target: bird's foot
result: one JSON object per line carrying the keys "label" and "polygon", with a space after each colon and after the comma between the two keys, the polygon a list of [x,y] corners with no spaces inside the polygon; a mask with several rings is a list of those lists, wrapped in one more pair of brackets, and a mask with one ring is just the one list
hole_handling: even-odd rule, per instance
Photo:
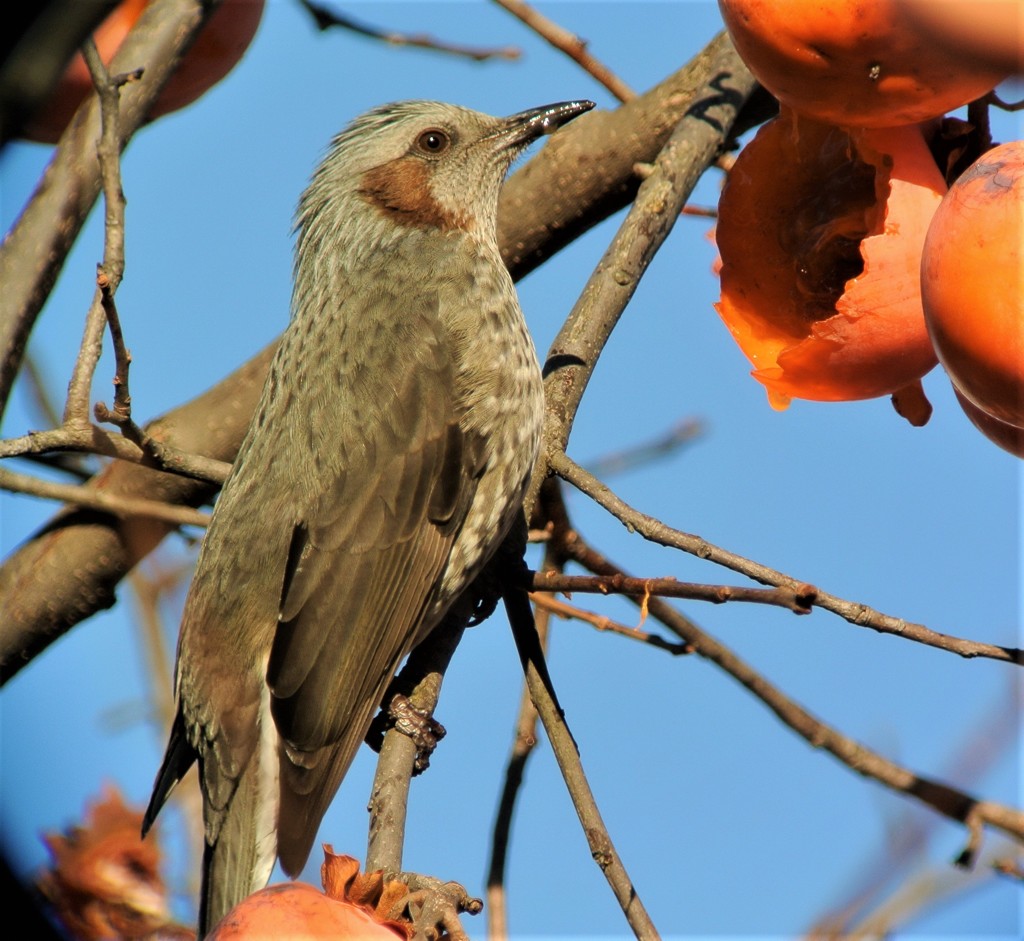
{"label": "bird's foot", "polygon": [[417,708],[404,694],[396,693],[391,698],[386,708],[381,711],[374,720],[366,737],[367,744],[379,753],[384,734],[388,729],[393,728],[410,738],[416,746],[417,751],[413,773],[418,774],[424,771],[429,765],[430,757],[439,741],[446,735],[446,730],[428,711]]}
{"label": "bird's foot", "polygon": [[475,915],[482,911],[484,901],[470,896],[466,888],[456,882],[443,882],[436,878],[415,873],[402,872],[385,874],[388,881],[400,882],[408,887],[409,893],[398,902],[388,916],[394,918],[404,917],[411,919],[414,929],[413,941],[468,941],[468,936],[462,927],[459,918],[462,913]]}

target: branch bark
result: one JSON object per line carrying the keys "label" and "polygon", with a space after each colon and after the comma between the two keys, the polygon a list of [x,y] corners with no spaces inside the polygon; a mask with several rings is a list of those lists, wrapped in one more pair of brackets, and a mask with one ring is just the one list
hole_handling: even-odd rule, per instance
{"label": "branch bark", "polygon": [[[521,277],[573,239],[628,202],[639,184],[634,164],[652,161],[709,79],[742,68],[728,39],[720,34],[690,63],[645,94],[613,112],[586,115],[557,136],[505,184],[501,206],[500,238],[506,262],[515,277]],[[0,629],[0,682],[8,678],[67,629],[97,611],[112,605],[118,581],[171,530],[147,521],[121,522],[104,514],[66,509],[7,559],[0,571],[0,592],[6,617]],[[256,403],[272,352],[269,347],[198,399],[180,407],[146,429],[151,437],[185,451],[195,451],[223,461],[233,460]],[[94,484],[123,494],[197,506],[209,500],[216,489],[135,465],[115,464],[102,473]],[[71,190],[78,213],[88,210],[82,190],[93,185],[93,199],[99,183],[78,165],[96,161],[87,155],[83,131],[71,135],[59,150],[74,149],[57,180],[52,166],[34,203],[46,195],[46,208],[31,207],[32,218],[62,218]],[[28,329],[27,317],[17,311],[39,305],[60,266],[49,260],[46,275],[35,271],[43,262],[26,252],[24,235],[17,255],[5,255],[3,261],[12,265],[16,257],[31,272],[34,287],[18,286],[23,299],[17,306],[5,289],[2,303]],[[72,238],[56,243],[54,233],[45,231],[36,236],[46,255],[66,252]],[[60,183],[65,193],[56,203],[45,192]],[[146,82],[145,78],[131,87],[133,97]],[[162,0],[175,6],[184,0]]]}

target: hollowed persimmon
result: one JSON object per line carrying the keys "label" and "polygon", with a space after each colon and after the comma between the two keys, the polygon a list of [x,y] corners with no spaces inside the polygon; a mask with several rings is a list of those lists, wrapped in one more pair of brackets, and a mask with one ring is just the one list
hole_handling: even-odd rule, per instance
{"label": "hollowed persimmon", "polygon": [[950,54],[947,48],[936,44],[896,0],[719,0],[722,16],[739,53],[758,80],[783,103],[804,114],[841,125],[881,127],[914,123],[941,115],[989,92],[1006,74],[978,60]]}
{"label": "hollowed persimmon", "polygon": [[929,222],[946,188],[919,126],[849,131],[800,116],[783,106],[779,116],[763,126],[738,157],[721,196],[716,235],[722,262],[719,313],[754,368],[752,375],[766,386],[772,406],[785,409],[792,397],[825,401],[864,399],[892,393],[917,380],[935,365],[936,359],[924,321],[920,296],[920,254]]}

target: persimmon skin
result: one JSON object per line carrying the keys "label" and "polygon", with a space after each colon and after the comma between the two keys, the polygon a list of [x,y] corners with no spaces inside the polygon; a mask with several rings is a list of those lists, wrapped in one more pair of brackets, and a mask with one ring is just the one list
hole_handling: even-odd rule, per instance
{"label": "persimmon skin", "polygon": [[718,0],[723,18],[740,56],[763,85],[784,104],[806,115],[843,126],[872,127],[906,125],[937,117],[987,93],[1006,77],[1004,72],[979,61],[953,57],[929,38],[895,0]]}
{"label": "persimmon skin", "polygon": [[959,405],[973,425],[995,444],[1016,457],[1024,459],[1024,428],[1012,425],[993,417],[976,406],[953,386],[953,390]]}
{"label": "persimmon skin", "polygon": [[958,391],[976,407],[1001,422],[1024,427],[1024,142],[1009,142],[986,152],[953,184],[934,215],[924,246],[921,264],[922,296],[927,326],[939,359]]}
{"label": "persimmon skin", "polygon": [[754,368],[751,374],[766,387],[772,407],[785,409],[792,397],[830,402],[865,399],[893,393],[923,376],[937,363],[921,310],[919,269],[920,253],[927,227],[946,187],[918,127],[848,131],[800,116],[783,106],[778,117],[764,125],[735,162],[720,200],[716,236],[722,260],[720,301],[716,308]]}
{"label": "persimmon skin", "polygon": [[[189,105],[229,73],[247,49],[256,34],[266,0],[224,0],[213,14],[154,103],[149,115],[151,120]],[[81,53],[76,53],[49,98],[29,120],[20,133],[23,138],[42,143],[56,143],[81,103],[94,90],[90,74]],[[122,0],[97,29],[94,38],[103,63],[109,64],[127,35],[151,0]]]}
{"label": "persimmon skin", "polygon": [[296,882],[272,885],[250,896],[230,911],[207,937],[208,941],[310,941],[314,939],[357,939],[361,941],[394,941],[405,936],[377,922],[362,909],[345,901],[332,899],[309,884]]}

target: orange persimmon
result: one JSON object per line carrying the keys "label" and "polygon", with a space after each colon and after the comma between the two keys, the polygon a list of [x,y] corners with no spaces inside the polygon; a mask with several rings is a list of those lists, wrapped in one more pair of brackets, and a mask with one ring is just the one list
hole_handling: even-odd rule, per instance
{"label": "orange persimmon", "polygon": [[804,114],[845,126],[890,126],[914,123],[941,115],[989,92],[1006,74],[979,61],[950,55],[946,48],[936,45],[895,0],[719,0],[722,16],[739,53],[759,81],[783,103]]}
{"label": "orange persimmon", "polygon": [[974,426],[993,442],[1008,452],[1020,458],[1024,458],[1024,427],[1018,427],[1002,421],[992,416],[975,405],[953,386],[954,394],[959,405]]}
{"label": "orange persimmon", "polygon": [[[330,845],[324,844],[324,861],[321,866],[322,893],[308,884],[294,882],[270,886],[245,898],[222,918],[207,937],[211,941],[275,941],[282,938],[303,941],[328,938],[367,941],[409,941],[415,930],[403,909],[408,889],[403,883],[385,880],[382,871],[362,873],[357,860],[348,855],[335,853]],[[395,917],[390,914],[397,908],[402,913]]]}
{"label": "orange persimmon", "polygon": [[922,295],[926,320],[938,357],[957,390],[985,413],[1002,422],[1024,428],[1024,141],[1005,143],[988,151],[953,183],[932,220],[923,249],[921,265]]}
{"label": "orange persimmon", "polygon": [[[223,0],[222,4],[212,15],[158,97],[149,115],[152,119],[190,104],[229,73],[251,43],[261,18],[265,0]],[[27,123],[20,134],[27,139],[45,143],[55,143],[82,102],[93,89],[90,73],[80,53],[76,53],[51,95]],[[99,26],[93,37],[103,62],[108,65],[127,35],[151,0],[122,0]]]}
{"label": "orange persimmon", "polygon": [[406,936],[378,922],[366,911],[346,901],[333,899],[310,885],[298,882],[272,885],[255,893],[233,908],[218,924],[208,936],[209,941],[276,941],[281,938],[302,941],[326,938],[395,941]]}
{"label": "orange persimmon", "polygon": [[752,375],[766,386],[772,407],[785,408],[792,397],[825,401],[864,399],[892,393],[919,379],[937,363],[924,321],[920,297],[920,253],[928,225],[946,186],[918,126],[848,131],[797,115],[783,106],[779,116],[763,126],[737,158],[720,199],[716,237],[722,261],[719,313],[753,366]]}

